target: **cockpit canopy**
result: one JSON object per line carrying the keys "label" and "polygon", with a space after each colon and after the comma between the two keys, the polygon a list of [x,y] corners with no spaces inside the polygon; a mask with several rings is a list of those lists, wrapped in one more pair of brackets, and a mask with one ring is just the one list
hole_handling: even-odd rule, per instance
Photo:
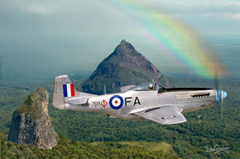
{"label": "cockpit canopy", "polygon": [[[147,83],[143,83],[132,87],[128,90],[141,91],[147,91],[154,90],[158,90],[158,93],[160,93],[164,91],[165,89],[164,87],[154,82],[145,82]],[[153,88],[150,88],[151,87]]]}

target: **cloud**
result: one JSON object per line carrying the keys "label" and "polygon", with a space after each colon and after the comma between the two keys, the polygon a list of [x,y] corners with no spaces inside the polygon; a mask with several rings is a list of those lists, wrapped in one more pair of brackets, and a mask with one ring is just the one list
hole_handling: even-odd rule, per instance
{"label": "cloud", "polygon": [[240,20],[240,13],[226,13],[222,15],[225,17],[223,18],[230,18],[238,20]]}
{"label": "cloud", "polygon": [[201,14],[201,16],[206,17],[221,17],[223,19],[227,19],[240,20],[240,13],[207,13],[205,14]]}
{"label": "cloud", "polygon": [[[170,13],[175,14],[173,13],[180,14],[205,14],[209,13],[216,14],[228,12],[229,13],[238,13],[239,11],[240,5],[240,1],[238,0],[210,0],[212,1],[206,0],[197,1],[195,0],[149,0],[148,5],[149,6],[155,6],[155,8],[159,8],[168,13]],[[142,0],[142,2],[145,2],[145,0]]]}
{"label": "cloud", "polygon": [[55,5],[43,4],[34,2],[30,2],[32,3],[28,4],[25,6],[28,11],[35,14],[42,15],[50,15],[55,14],[59,12],[63,9],[62,6]]}

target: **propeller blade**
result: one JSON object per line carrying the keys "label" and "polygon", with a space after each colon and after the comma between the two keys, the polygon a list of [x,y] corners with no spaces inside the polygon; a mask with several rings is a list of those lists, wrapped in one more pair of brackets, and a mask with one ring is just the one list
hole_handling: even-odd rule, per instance
{"label": "propeller blade", "polygon": [[[226,92],[222,90],[221,77],[223,77],[224,74],[221,73],[224,73],[220,70],[215,70],[215,87],[216,91],[215,89],[216,94],[215,107],[214,105],[215,111],[217,112],[218,118],[217,117],[218,121],[218,122],[221,126],[224,122],[223,121],[223,113],[222,115],[223,107],[223,102],[224,98],[228,97],[227,96],[227,92]],[[221,74],[218,74],[219,73]]]}
{"label": "propeller blade", "polygon": [[222,109],[223,99],[227,97],[227,93],[222,90],[222,88],[220,80],[217,74],[217,72],[215,76],[215,80],[216,96],[216,107],[218,114],[218,118],[221,122],[222,118]]}

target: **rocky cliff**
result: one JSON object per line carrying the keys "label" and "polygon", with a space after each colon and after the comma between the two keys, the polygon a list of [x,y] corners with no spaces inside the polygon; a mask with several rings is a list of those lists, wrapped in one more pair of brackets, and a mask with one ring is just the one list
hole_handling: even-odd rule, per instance
{"label": "rocky cliff", "polygon": [[85,92],[102,94],[104,89],[103,89],[105,84],[108,92],[106,93],[110,93],[119,91],[122,86],[139,84],[140,83],[153,81],[163,85],[164,86],[169,87],[169,82],[163,75],[155,66],[142,55],[137,51],[135,49],[132,45],[124,40],[119,44],[116,48],[113,53],[108,56],[108,57],[101,62],[94,73],[84,82],[82,87]]}
{"label": "rocky cliff", "polygon": [[48,114],[48,106],[49,96],[47,90],[43,88],[39,88],[36,92],[32,94],[25,100],[24,104],[13,113],[11,126],[10,131],[8,136],[8,140],[17,143],[22,144],[22,143],[35,145],[39,148],[44,149],[53,149],[51,148],[57,145],[57,135],[51,123],[51,120]]}

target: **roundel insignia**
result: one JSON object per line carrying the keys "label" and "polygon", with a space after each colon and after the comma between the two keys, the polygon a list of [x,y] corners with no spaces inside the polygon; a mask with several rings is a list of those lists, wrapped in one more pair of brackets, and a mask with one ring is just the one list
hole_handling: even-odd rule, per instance
{"label": "roundel insignia", "polygon": [[122,97],[118,95],[115,95],[111,97],[109,101],[109,106],[110,104],[111,108],[116,110],[119,109],[123,106],[123,98]]}

